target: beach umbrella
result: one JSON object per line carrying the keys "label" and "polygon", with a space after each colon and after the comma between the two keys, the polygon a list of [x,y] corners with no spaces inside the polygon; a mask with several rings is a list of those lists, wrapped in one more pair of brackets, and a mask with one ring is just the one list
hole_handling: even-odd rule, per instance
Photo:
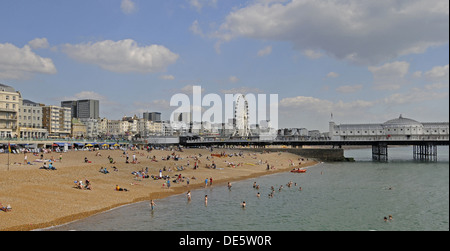
{"label": "beach umbrella", "polygon": [[120,145],[116,143],[117,144],[112,145],[115,146],[120,146]]}
{"label": "beach umbrella", "polygon": [[91,144],[86,144],[87,147],[93,147],[93,145]]}

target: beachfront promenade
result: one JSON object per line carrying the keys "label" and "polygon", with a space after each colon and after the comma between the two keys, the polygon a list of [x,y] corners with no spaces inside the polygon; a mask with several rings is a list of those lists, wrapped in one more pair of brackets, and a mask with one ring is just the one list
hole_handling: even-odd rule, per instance
{"label": "beachfront promenade", "polygon": [[102,148],[106,145],[111,146],[127,146],[133,143],[129,141],[121,140],[105,140],[99,139],[95,140],[89,139],[72,139],[68,138],[62,139],[40,138],[34,138],[36,139],[28,138],[24,139],[16,138],[0,138],[0,149],[4,150],[8,148],[8,144],[12,149],[21,148],[25,148],[32,149],[41,148],[64,147],[66,144],[69,148],[76,147],[81,147],[90,146]]}
{"label": "beachfront promenade", "polygon": [[360,140],[338,140],[322,139],[316,140],[312,139],[278,138],[270,140],[266,140],[255,137],[246,139],[232,138],[205,137],[192,139],[191,137],[163,137],[149,138],[145,140],[132,141],[118,140],[111,140],[65,139],[0,139],[0,148],[6,149],[9,143],[12,148],[41,148],[64,147],[66,144],[69,149],[73,147],[96,147],[100,148],[111,147],[127,147],[136,145],[142,147],[150,145],[181,145],[185,147],[236,147],[267,148],[274,147],[294,149],[302,149],[305,147],[326,147],[334,149],[341,149],[346,146],[364,146],[372,148],[372,156],[374,160],[388,160],[388,146],[413,146],[413,158],[421,160],[437,160],[437,146],[448,146],[449,142],[448,138],[420,139],[388,139]]}

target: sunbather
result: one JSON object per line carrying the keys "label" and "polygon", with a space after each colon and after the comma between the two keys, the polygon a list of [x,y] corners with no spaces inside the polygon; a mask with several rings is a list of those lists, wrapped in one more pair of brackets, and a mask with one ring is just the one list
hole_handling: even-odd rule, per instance
{"label": "sunbather", "polygon": [[5,208],[0,202],[0,211],[8,212],[12,210],[11,206],[8,204]]}
{"label": "sunbather", "polygon": [[117,184],[116,187],[116,191],[128,191],[128,189],[124,188],[120,188]]}

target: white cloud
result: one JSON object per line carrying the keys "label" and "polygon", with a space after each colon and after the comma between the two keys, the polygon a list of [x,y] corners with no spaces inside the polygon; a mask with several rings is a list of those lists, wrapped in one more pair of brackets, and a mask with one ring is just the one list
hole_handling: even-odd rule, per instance
{"label": "white cloud", "polygon": [[221,93],[226,94],[242,94],[244,95],[252,93],[253,94],[257,94],[262,93],[264,92],[260,89],[259,88],[247,87],[241,86],[243,87],[228,89],[230,90],[220,90]]}
{"label": "white cloud", "polygon": [[189,29],[193,34],[199,35],[203,37],[204,35],[204,34],[200,26],[199,27],[199,23],[198,20],[195,20],[192,24]]}
{"label": "white cloud", "polygon": [[255,0],[246,5],[231,12],[213,35],[218,41],[215,47],[239,37],[244,37],[262,40],[287,41],[292,43],[295,49],[302,51],[320,51],[339,59],[367,65],[375,65],[402,55],[414,53],[423,53],[428,47],[449,43],[449,1],[443,0],[401,0],[367,1],[354,0],[340,1],[291,0],[279,1]]}
{"label": "white cloud", "polygon": [[258,51],[257,55],[260,57],[267,56],[265,55],[270,55],[272,52],[272,46],[268,46],[264,48],[259,51]]}
{"label": "white cloud", "polygon": [[395,90],[400,88],[405,82],[404,78],[408,72],[410,65],[408,62],[400,61],[395,61],[397,62],[387,63],[381,66],[372,66],[368,67],[369,71],[373,72],[375,89],[382,90]]}
{"label": "white cloud", "polygon": [[[329,100],[321,99],[313,97],[301,96],[286,98],[279,101],[279,116],[282,124],[288,127],[305,127],[309,129],[317,129],[327,131],[328,129],[328,123],[331,113],[332,113],[345,121],[354,121],[355,119],[362,120],[370,115],[367,111],[376,105],[377,101],[371,102],[372,101],[359,100],[347,102],[341,101],[334,102]],[[321,128],[316,127],[322,124]]]}
{"label": "white cloud", "polygon": [[335,72],[331,72],[327,74],[327,78],[336,78],[340,76],[338,73]]}
{"label": "white cloud", "polygon": [[140,47],[134,40],[130,39],[116,41],[107,40],[94,43],[85,43],[73,45],[71,44],[67,44],[63,46],[63,51],[70,57],[78,61],[97,65],[106,70],[121,73],[127,73],[132,72],[147,73],[160,72],[165,70],[169,65],[173,64],[178,60],[179,56],[163,46],[159,45],[152,45]]}
{"label": "white cloud", "polygon": [[45,58],[41,57],[32,51],[30,46],[26,44],[23,48],[19,48],[12,44],[8,43],[2,44],[0,42],[0,79],[26,79],[30,77],[30,75],[37,73],[46,74],[56,74],[57,70],[53,62],[50,58]]}
{"label": "white cloud", "polygon": [[188,3],[199,12],[200,12],[205,5],[207,5],[213,7],[217,7],[218,0],[188,0]]}
{"label": "white cloud", "polygon": [[[181,93],[189,95],[192,95],[194,91],[194,86],[196,85],[187,85],[185,86],[180,89],[173,89],[172,92],[175,93]],[[200,90],[203,94],[205,92],[205,88],[201,88]],[[196,94],[198,94],[197,92]]]}
{"label": "white cloud", "polygon": [[318,51],[310,50],[308,49],[303,52],[305,56],[306,56],[311,59],[318,59],[322,57],[323,55],[322,53]]}
{"label": "white cloud", "polygon": [[136,11],[136,7],[134,2],[131,0],[122,0],[121,5],[121,9],[124,14],[130,14]]}
{"label": "white cloud", "polygon": [[44,49],[49,48],[49,44],[47,38],[37,38],[33,40],[31,40],[28,44],[32,47],[30,48],[37,49]]}
{"label": "white cloud", "polygon": [[413,88],[409,91],[405,93],[397,93],[393,94],[388,97],[384,98],[382,101],[384,104],[392,106],[393,105],[397,105],[408,104],[410,105],[428,101],[436,101],[444,99],[448,100],[449,94],[447,90],[447,92],[441,91],[436,92],[426,87],[423,89],[417,88]]}
{"label": "white cloud", "polygon": [[336,89],[337,92],[342,93],[353,93],[358,91],[362,89],[363,87],[363,85],[344,85],[346,86],[341,86]]}
{"label": "white cloud", "polygon": [[175,80],[175,77],[172,75],[163,75],[159,77],[160,79],[165,80]]}
{"label": "white cloud", "polygon": [[431,81],[447,81],[448,83],[449,77],[449,66],[448,64],[444,66],[438,66],[434,67],[429,71],[425,73],[426,78],[430,80]]}
{"label": "white cloud", "polygon": [[238,77],[234,76],[230,76],[229,79],[229,80],[231,83],[235,83],[239,82],[240,79]]}

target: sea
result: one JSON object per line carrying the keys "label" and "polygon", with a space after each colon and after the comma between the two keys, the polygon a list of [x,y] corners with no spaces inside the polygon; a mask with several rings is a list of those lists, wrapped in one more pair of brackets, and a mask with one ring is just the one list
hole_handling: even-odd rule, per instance
{"label": "sea", "polygon": [[[345,150],[345,156],[354,158],[356,162],[342,162],[322,163],[309,167],[306,173],[280,173],[233,183],[230,190],[225,184],[191,191],[192,200],[188,201],[186,194],[177,195],[154,201],[156,205],[152,211],[148,201],[124,206],[81,220],[45,230],[68,231],[247,231],[449,231],[449,146],[439,146],[437,161],[421,161],[413,160],[413,147],[398,147],[389,149],[389,160],[385,162],[372,161],[370,149]],[[246,204],[245,209],[240,205],[244,200]],[[204,201],[206,194],[208,198],[207,206]],[[259,189],[253,187],[256,181]],[[273,196],[269,196],[274,187]]]}

